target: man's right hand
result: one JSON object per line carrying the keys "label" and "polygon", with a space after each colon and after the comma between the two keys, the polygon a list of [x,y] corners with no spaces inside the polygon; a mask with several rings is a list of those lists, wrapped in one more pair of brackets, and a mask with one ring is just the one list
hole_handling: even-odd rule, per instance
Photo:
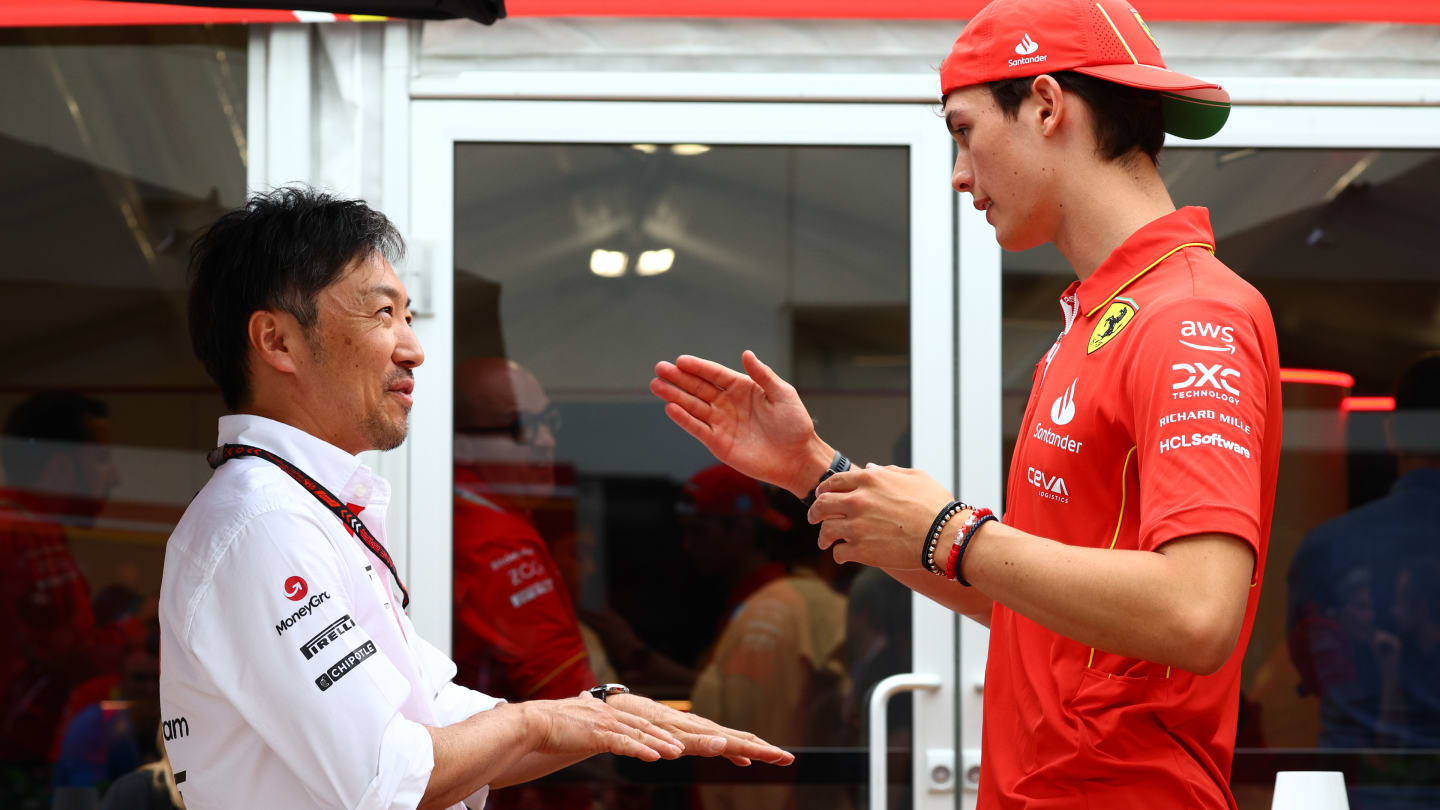
{"label": "man's right hand", "polygon": [[535,700],[519,704],[527,730],[533,733],[536,753],[585,757],[606,752],[651,762],[661,759],[676,759],[684,753],[684,745],[676,737],[645,718],[621,710],[587,694],[578,697],[560,700]]}
{"label": "man's right hand", "polygon": [[784,488],[802,499],[806,497],[830,464],[834,451],[815,434],[813,421],[794,388],[748,350],[742,356],[745,374],[705,359],[683,354],[673,362],[658,362],[649,389],[666,402],[665,413],[684,430],[703,444],[719,461],[752,478]]}

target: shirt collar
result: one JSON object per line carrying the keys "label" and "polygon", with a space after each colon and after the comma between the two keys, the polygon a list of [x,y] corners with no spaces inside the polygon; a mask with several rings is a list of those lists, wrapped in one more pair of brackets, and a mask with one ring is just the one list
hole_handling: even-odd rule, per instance
{"label": "shirt collar", "polygon": [[341,499],[364,506],[375,500],[374,476],[358,457],[291,425],[254,414],[233,414],[219,417],[218,444],[247,444],[271,451],[309,475]]}
{"label": "shirt collar", "polygon": [[1148,223],[1129,237],[1088,277],[1077,288],[1081,316],[1090,317],[1124,291],[1128,286],[1182,248],[1196,245],[1214,253],[1214,237],[1207,208],[1199,207],[1184,207]]}

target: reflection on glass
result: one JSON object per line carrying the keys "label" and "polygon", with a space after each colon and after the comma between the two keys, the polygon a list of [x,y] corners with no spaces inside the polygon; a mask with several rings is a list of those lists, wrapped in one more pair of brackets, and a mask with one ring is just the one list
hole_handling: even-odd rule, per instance
{"label": "reflection on glass", "polygon": [[[820,553],[799,501],[724,468],[667,420],[647,388],[655,362],[683,352],[735,360],[750,347],[795,383],[829,436],[869,461],[903,462],[909,451],[907,152],[899,148],[462,144],[456,150],[455,650],[463,681],[516,697],[561,695],[609,679],[784,745],[808,749],[818,783],[796,783],[798,770],[740,772],[725,763],[684,764],[684,771],[591,765],[530,788],[495,792],[496,807],[615,807],[783,808],[859,806],[866,693],[880,678],[909,668],[907,590],[885,577],[856,577]],[[895,744],[908,746],[908,714],[899,699],[891,712]]]}
{"label": "reflection on glass", "polygon": [[[1440,155],[1433,151],[1369,150],[1168,149],[1160,168],[1177,204],[1208,206],[1218,241],[1217,255],[1264,294],[1274,314],[1282,366],[1327,373],[1289,375],[1283,391],[1285,432],[1273,525],[1259,610],[1244,665],[1233,789],[1242,808],[1267,808],[1276,769],[1344,769],[1353,809],[1429,807],[1440,805],[1440,695],[1430,595],[1440,590],[1432,558],[1440,546],[1440,448],[1436,440],[1436,361],[1415,359],[1440,347],[1440,288],[1429,235],[1440,231]],[[1052,247],[1004,256],[1004,363],[1006,441],[1013,447],[1033,365],[1059,330],[1057,299],[1074,275]],[[1297,749],[1342,759],[1275,760],[1276,749]]]}
{"label": "reflection on glass", "polygon": [[161,758],[156,604],[166,539],[189,499],[209,476],[202,452],[213,445],[221,399],[191,353],[185,322],[185,268],[190,238],[225,210],[243,202],[246,33],[240,27],[9,30],[0,38],[0,235],[7,255],[0,272],[11,307],[0,328],[0,344],[9,360],[0,390],[0,544],[7,560],[0,574],[0,620],[11,644],[0,664],[0,808],[97,807],[112,785],[137,771],[150,780]]}

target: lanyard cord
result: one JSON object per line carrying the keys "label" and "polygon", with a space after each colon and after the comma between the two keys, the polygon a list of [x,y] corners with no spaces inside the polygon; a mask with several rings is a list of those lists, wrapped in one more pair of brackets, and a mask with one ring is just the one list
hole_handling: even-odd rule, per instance
{"label": "lanyard cord", "polygon": [[213,470],[232,458],[249,457],[261,458],[277,466],[303,487],[333,513],[351,533],[360,539],[367,549],[387,567],[402,593],[402,609],[408,607],[408,593],[388,552],[354,513],[325,487],[284,459],[269,451],[254,446],[238,444],[226,444],[207,453],[207,461]]}

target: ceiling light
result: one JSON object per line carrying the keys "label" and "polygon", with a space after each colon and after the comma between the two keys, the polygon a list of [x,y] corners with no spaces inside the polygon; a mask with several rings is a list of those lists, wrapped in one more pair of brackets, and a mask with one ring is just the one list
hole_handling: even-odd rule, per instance
{"label": "ceiling light", "polygon": [[671,151],[675,154],[681,156],[694,156],[703,154],[711,150],[711,146],[698,144],[676,144],[671,147]]}
{"label": "ceiling light", "polygon": [[591,253],[590,266],[591,272],[598,276],[606,278],[613,278],[623,276],[628,264],[628,255],[621,251],[612,251],[597,249]]}
{"label": "ceiling light", "polygon": [[636,269],[637,274],[641,276],[651,276],[661,274],[670,270],[674,262],[675,254],[673,249],[667,248],[659,250],[648,250],[641,253],[638,258]]}
{"label": "ceiling light", "polygon": [[638,144],[633,144],[631,148],[644,154],[652,154],[658,151],[659,147],[655,144],[642,143]]}

